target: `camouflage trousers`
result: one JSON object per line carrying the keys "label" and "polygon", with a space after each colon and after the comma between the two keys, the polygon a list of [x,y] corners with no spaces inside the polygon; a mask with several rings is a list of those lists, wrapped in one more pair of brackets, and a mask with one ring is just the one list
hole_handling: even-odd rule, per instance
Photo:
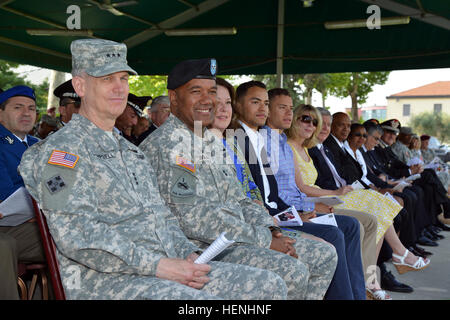
{"label": "camouflage trousers", "polygon": [[285,254],[269,249],[248,245],[240,245],[227,249],[214,259],[225,262],[237,263],[272,271],[279,275],[285,281],[288,291],[287,298],[294,300],[322,300],[333,277],[337,262],[337,255],[334,247],[318,241],[301,238],[299,234],[295,235],[296,242],[294,246],[299,257],[300,258],[296,259]]}
{"label": "camouflage trousers", "polygon": [[201,290],[195,289],[173,281],[162,279],[152,276],[137,275],[133,274],[102,273],[77,265],[75,266],[86,270],[80,273],[81,279],[79,287],[73,286],[73,281],[70,286],[66,280],[64,284],[66,297],[70,299],[92,300],[96,299],[103,300],[213,300],[285,300],[287,296],[287,289],[283,279],[273,272],[247,266],[213,261],[208,264],[212,267],[208,276],[210,280]]}

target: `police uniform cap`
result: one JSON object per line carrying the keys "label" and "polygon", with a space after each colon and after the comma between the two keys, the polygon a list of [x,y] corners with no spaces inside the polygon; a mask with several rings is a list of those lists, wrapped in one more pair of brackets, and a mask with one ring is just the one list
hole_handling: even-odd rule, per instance
{"label": "police uniform cap", "polygon": [[57,87],[53,92],[54,95],[60,99],[60,105],[65,98],[69,98],[76,101],[80,101],[80,98],[73,88],[72,81],[68,80]]}
{"label": "police uniform cap", "polygon": [[391,119],[386,121],[382,123],[381,122],[381,127],[386,130],[392,131],[396,133],[399,133],[399,129],[401,128],[400,122],[396,119]]}
{"label": "police uniform cap", "polygon": [[30,98],[35,101],[36,97],[33,89],[27,86],[21,85],[10,88],[10,89],[7,90],[0,93],[0,104],[1,104],[10,98],[17,96],[22,96]]}
{"label": "police uniform cap", "polygon": [[193,60],[186,60],[181,62],[174,67],[171,71],[168,76],[167,84],[167,88],[173,90],[183,85],[193,79],[211,79],[215,80],[217,71],[217,63],[215,59],[197,59]]}
{"label": "police uniform cap", "polygon": [[140,97],[135,95],[129,92],[127,104],[131,107],[133,108],[133,109],[140,118],[142,115],[142,111],[145,107],[146,106],[149,99],[150,98],[151,100],[151,97],[147,96],[142,96]]}
{"label": "police uniform cap", "polygon": [[72,70],[84,70],[89,75],[95,77],[100,77],[118,72],[125,71],[137,75],[137,72],[128,66],[126,58],[127,52],[127,48],[125,44],[103,39],[80,39],[72,41],[71,45],[72,61]]}

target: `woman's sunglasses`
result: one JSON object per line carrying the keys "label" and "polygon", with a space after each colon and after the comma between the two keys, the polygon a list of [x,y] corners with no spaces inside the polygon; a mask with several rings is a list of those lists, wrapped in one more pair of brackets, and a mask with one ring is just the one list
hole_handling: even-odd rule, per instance
{"label": "woman's sunglasses", "polygon": [[352,134],[357,137],[361,137],[366,138],[369,136],[367,134],[357,133]]}
{"label": "woman's sunglasses", "polygon": [[297,119],[304,123],[312,123],[313,126],[317,127],[318,123],[318,120],[311,117],[312,116],[306,115],[303,115]]}

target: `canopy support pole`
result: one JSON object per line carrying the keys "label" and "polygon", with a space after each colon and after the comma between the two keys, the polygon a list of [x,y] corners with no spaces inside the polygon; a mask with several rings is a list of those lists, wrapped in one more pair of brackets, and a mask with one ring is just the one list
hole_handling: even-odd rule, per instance
{"label": "canopy support pole", "polygon": [[283,86],[283,58],[284,36],[284,27],[285,5],[285,0],[278,0],[278,14],[277,37],[277,50],[276,71],[277,75],[276,80],[277,87],[282,88]]}

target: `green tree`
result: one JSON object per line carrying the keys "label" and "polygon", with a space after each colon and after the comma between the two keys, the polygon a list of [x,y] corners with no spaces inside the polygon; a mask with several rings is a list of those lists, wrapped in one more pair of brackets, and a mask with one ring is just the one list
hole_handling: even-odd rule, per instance
{"label": "green tree", "polygon": [[140,75],[136,76],[130,76],[129,80],[130,92],[138,96],[150,96],[154,98],[161,95],[167,95],[167,76],[163,75],[157,75],[153,76],[145,75]]}
{"label": "green tree", "polygon": [[14,69],[20,66],[19,64],[9,62],[9,61],[0,60],[0,89],[6,90],[12,87],[19,85],[27,85],[35,90],[36,98],[36,104],[39,111],[45,111],[46,109],[48,97],[48,90],[49,86],[48,79],[45,79],[44,82],[38,85],[33,84],[25,79],[25,78],[14,71]]}
{"label": "green tree", "polygon": [[450,141],[450,115],[443,113],[424,112],[417,115],[413,116],[408,124],[412,128],[414,132],[420,135],[425,134],[435,136],[442,142],[446,143]]}
{"label": "green tree", "polygon": [[[303,90],[301,86],[303,75],[297,74],[284,74],[283,77],[283,88],[288,90],[293,100],[293,105],[296,106],[304,102],[303,94],[304,94]],[[276,79],[276,75],[271,74],[267,75],[247,75],[254,80],[263,82],[267,86],[268,90],[272,89],[277,87]]]}
{"label": "green tree", "polygon": [[341,73],[335,73],[329,74],[329,92],[334,95],[341,98],[351,97],[352,104],[351,113],[351,117],[354,121],[358,119],[358,105],[362,104],[366,102],[369,94],[375,85],[381,85],[386,83],[390,72],[383,72],[363,72]]}

